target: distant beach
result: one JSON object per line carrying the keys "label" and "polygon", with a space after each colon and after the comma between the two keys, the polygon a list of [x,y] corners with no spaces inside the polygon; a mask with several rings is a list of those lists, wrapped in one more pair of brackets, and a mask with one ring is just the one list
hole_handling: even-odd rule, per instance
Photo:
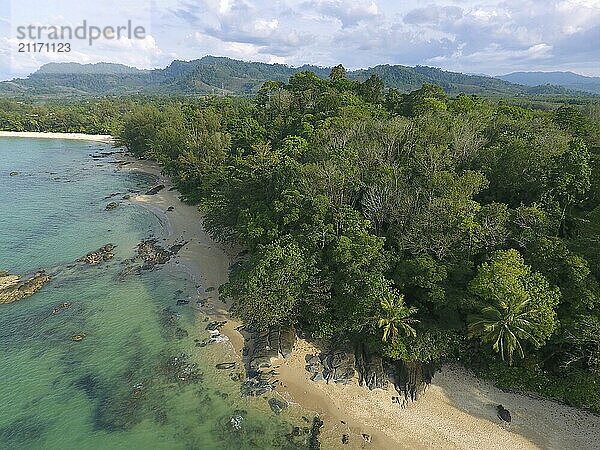
{"label": "distant beach", "polygon": [[115,139],[110,135],[95,135],[80,133],[65,133],[43,132],[22,132],[4,131],[0,131],[0,137],[11,137],[34,138],[59,139],[92,141],[106,143],[112,143]]}

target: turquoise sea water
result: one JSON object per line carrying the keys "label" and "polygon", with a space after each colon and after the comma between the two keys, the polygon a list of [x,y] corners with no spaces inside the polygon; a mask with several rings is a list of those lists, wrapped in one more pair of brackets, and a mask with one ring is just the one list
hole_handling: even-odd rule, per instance
{"label": "turquoise sea water", "polygon": [[[232,353],[221,344],[204,348],[195,347],[194,339],[206,338],[205,318],[191,308],[197,288],[182,273],[165,268],[127,277],[124,281],[117,281],[122,261],[133,256],[136,244],[147,236],[162,234],[162,224],[151,212],[132,204],[125,204],[113,211],[105,211],[108,194],[146,189],[153,181],[146,175],[116,172],[108,159],[95,160],[88,155],[104,148],[102,144],[77,141],[12,138],[0,138],[0,268],[16,274],[28,274],[40,269],[58,272],[55,278],[34,296],[0,307],[0,448],[92,449],[203,448],[296,448],[287,436],[296,420],[290,411],[276,417],[267,406],[268,398],[248,399],[239,396],[239,382],[230,381],[228,372],[215,369],[215,362],[231,361]],[[115,259],[98,266],[68,268],[75,260],[109,242],[117,245]],[[198,382],[181,382],[169,361],[183,353],[189,355],[186,364],[197,364]],[[230,418],[236,415],[244,417],[240,429],[233,428]],[[176,306],[177,298],[192,297],[190,305]],[[71,305],[52,315],[52,310],[66,301]],[[86,333],[83,342],[73,342],[72,335]],[[12,171],[20,172],[19,176],[9,176]]]}

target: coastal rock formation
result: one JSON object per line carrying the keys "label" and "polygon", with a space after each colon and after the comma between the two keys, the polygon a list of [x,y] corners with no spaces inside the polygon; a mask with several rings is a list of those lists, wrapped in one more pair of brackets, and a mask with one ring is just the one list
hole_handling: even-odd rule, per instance
{"label": "coastal rock formation", "polygon": [[412,362],[394,361],[392,366],[395,389],[402,397],[401,407],[405,407],[410,401],[417,401],[425,392],[427,388],[431,383],[435,372],[435,364],[432,362],[425,363],[421,362]]}
{"label": "coastal rock formation", "polygon": [[78,262],[83,262],[90,265],[97,265],[114,257],[114,249],[117,247],[113,244],[110,243],[94,251],[87,254],[83,257],[78,260]]}
{"label": "coastal rock formation", "polygon": [[43,271],[39,271],[30,277],[23,279],[19,276],[10,274],[4,271],[0,271],[0,304],[7,304],[30,296],[39,290],[47,283],[51,280],[51,277]]}
{"label": "coastal rock formation", "polygon": [[146,269],[151,268],[155,266],[164,264],[180,251],[182,247],[186,245],[187,241],[181,243],[175,244],[168,249],[163,248],[158,244],[156,239],[148,239],[138,244],[137,249],[138,257],[142,259],[144,264],[143,268]]}
{"label": "coastal rock formation", "polygon": [[378,388],[381,389],[387,389],[389,382],[389,377],[384,369],[383,358],[379,355],[373,353],[369,353],[364,344],[360,343],[357,347],[355,352],[356,358],[356,366],[359,376],[359,385],[368,387],[371,390]]}
{"label": "coastal rock formation", "polygon": [[274,390],[275,388],[274,384],[259,377],[246,379],[242,384],[240,388],[240,392],[242,396],[251,396],[258,397],[263,395]]}
{"label": "coastal rock formation", "polygon": [[355,373],[355,358],[353,354],[345,351],[335,351],[321,356],[321,361],[323,368],[323,377],[327,382],[334,381],[335,383],[346,384],[350,383]]}
{"label": "coastal rock formation", "polygon": [[133,273],[137,274],[144,270],[153,270],[156,266],[165,264],[174,256],[186,245],[188,241],[181,242],[173,245],[167,249],[160,246],[156,238],[151,238],[140,242],[137,246],[137,256],[123,262],[125,266],[118,276],[118,280],[123,280],[128,275]]}
{"label": "coastal rock formation", "polygon": [[145,195],[154,195],[156,194],[165,188],[165,186],[164,184],[160,184],[158,185],[153,187],[145,192]]}
{"label": "coastal rock formation", "polygon": [[271,366],[271,359],[276,358],[280,355],[285,358],[290,357],[296,337],[295,329],[291,326],[285,327],[275,327],[266,331],[256,332],[252,333],[250,341],[251,349],[248,349],[249,361],[249,366],[252,371]]}
{"label": "coastal rock formation", "polygon": [[337,350],[326,353],[322,353],[319,355],[306,355],[306,370],[312,374],[311,381],[320,381],[324,380],[327,382],[332,381],[341,384],[346,384],[350,383],[354,376],[355,372],[355,366],[356,362],[354,354],[344,351]]}

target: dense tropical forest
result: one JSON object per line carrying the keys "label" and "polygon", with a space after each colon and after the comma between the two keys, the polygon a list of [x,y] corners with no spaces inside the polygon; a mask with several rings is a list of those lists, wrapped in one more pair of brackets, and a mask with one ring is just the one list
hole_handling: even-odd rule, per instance
{"label": "dense tropical forest", "polygon": [[502,387],[529,390],[600,412],[600,105],[597,101],[538,103],[524,99],[487,99],[471,95],[448,96],[441,87],[429,83],[407,94],[385,86],[375,74],[363,81],[349,79],[343,66],[336,66],[325,80],[308,71],[293,74],[288,81],[265,82],[255,97],[158,98],[142,97],[96,99],[71,103],[25,103],[14,100],[0,100],[0,130],[112,132],[133,154],[157,160],[175,181],[186,200],[200,205],[207,229],[219,240],[243,249],[243,256],[221,293],[235,301],[235,315],[259,329],[290,322],[309,337],[347,342],[361,341],[388,359],[410,362],[459,361]]}

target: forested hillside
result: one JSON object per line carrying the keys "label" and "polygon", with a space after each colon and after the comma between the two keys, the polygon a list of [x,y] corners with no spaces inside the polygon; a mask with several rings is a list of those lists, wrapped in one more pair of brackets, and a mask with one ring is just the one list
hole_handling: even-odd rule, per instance
{"label": "forested hillside", "polygon": [[327,81],[307,71],[292,76],[289,83],[267,82],[253,101],[209,100],[199,103],[150,104],[137,107],[126,116],[118,138],[134,153],[159,160],[190,202],[198,203],[205,215],[205,225],[215,237],[243,248],[248,252],[221,293],[235,300],[237,316],[260,329],[291,322],[310,336],[342,342],[364,342],[382,357],[414,365],[458,359],[504,386],[538,391],[567,402],[600,411],[599,294],[600,260],[599,152],[600,110],[597,103],[582,109],[567,105],[545,113],[465,95],[450,100],[439,86],[426,85],[407,95],[393,89],[384,95],[382,81],[374,76],[361,83],[348,79],[342,67],[335,67]]}
{"label": "forested hillside", "polygon": [[[24,95],[36,97],[52,97],[143,94],[154,95],[256,94],[264,82],[270,80],[286,82],[296,73],[309,70],[325,80],[331,69],[312,66],[292,67],[284,65],[241,61],[220,57],[207,56],[201,59],[190,61],[174,61],[165,69],[141,70],[117,64],[101,63],[97,64],[57,63],[47,64],[25,79],[0,82],[0,95]],[[548,86],[528,87],[490,77],[469,75],[445,71],[435,68],[422,66],[412,67],[397,65],[380,65],[373,68],[348,72],[348,77],[353,80],[364,81],[374,74],[384,81],[386,87],[397,89],[404,93],[417,89],[424,83],[434,83],[440,85],[449,94],[465,93],[498,96],[529,94],[540,95],[550,94],[571,95],[582,94],[564,87]]]}
{"label": "forested hillside", "polygon": [[513,73],[497,77],[498,78],[513,83],[530,86],[537,86],[551,84],[551,85],[560,86],[570,89],[600,94],[600,77],[590,77],[584,76],[570,72],[515,72]]}

